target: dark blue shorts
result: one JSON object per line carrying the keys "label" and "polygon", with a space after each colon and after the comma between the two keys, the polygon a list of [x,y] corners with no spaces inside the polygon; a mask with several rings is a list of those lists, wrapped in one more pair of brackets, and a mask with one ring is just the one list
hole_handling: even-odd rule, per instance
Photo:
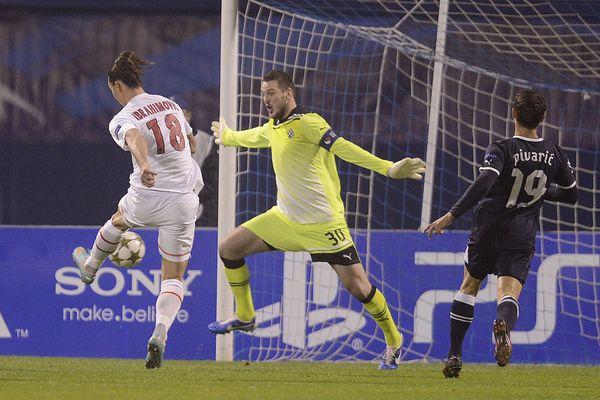
{"label": "dark blue shorts", "polygon": [[476,243],[470,243],[465,252],[465,266],[470,275],[476,279],[483,280],[487,275],[492,274],[499,276],[510,276],[515,278],[524,284],[526,280],[530,267],[530,263],[534,253],[534,249],[501,249],[489,248]]}

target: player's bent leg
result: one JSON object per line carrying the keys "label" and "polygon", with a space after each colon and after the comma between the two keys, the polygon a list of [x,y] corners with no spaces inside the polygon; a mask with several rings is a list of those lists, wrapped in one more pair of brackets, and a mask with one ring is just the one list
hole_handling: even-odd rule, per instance
{"label": "player's bent leg", "polygon": [[225,274],[235,299],[236,309],[236,316],[225,320],[218,320],[213,322],[208,325],[208,330],[214,334],[226,334],[230,332],[237,331],[248,333],[253,333],[255,329],[255,312],[252,299],[248,267],[244,260],[231,260],[222,257]]}
{"label": "player's bent leg", "polygon": [[382,361],[379,366],[379,370],[390,370],[397,369],[401,355],[401,349],[403,342],[403,338],[397,327],[391,314],[384,295],[373,285],[369,281],[365,271],[360,262],[350,265],[332,264],[333,267],[345,288],[364,305],[365,309],[371,316],[382,330],[386,343],[386,348],[383,353],[382,357]]}
{"label": "player's bent leg", "polygon": [[397,369],[401,355],[401,349],[403,342],[403,337],[396,326],[384,296],[374,285],[367,298],[361,300],[365,308],[383,332],[386,343],[386,348],[382,356],[382,361],[379,366],[379,370],[390,370]]}
{"label": "player's bent leg", "polygon": [[474,318],[474,314],[475,298],[479,290],[482,280],[472,276],[465,265],[464,269],[463,280],[459,290],[456,294],[451,305],[450,316],[450,348],[448,354],[448,358],[442,372],[446,378],[458,378],[462,367],[462,346],[464,338]]}
{"label": "player's bent leg", "polygon": [[251,321],[255,318],[255,313],[250,285],[250,276],[247,264],[246,264],[244,259],[238,260],[231,260],[223,258],[222,259],[224,266],[224,271],[228,282],[235,298],[236,310],[236,315],[239,320],[244,321]]}
{"label": "player's bent leg", "polygon": [[161,272],[162,276],[161,289],[156,301],[156,322],[154,330],[148,342],[145,363],[147,369],[161,368],[169,330],[174,322],[184,300],[185,290],[183,283],[183,277],[188,263],[194,229],[193,224],[159,227],[159,251],[162,255]]}
{"label": "player's bent leg", "polygon": [[225,268],[225,274],[235,298],[236,310],[236,316],[225,320],[220,320],[213,322],[208,325],[208,330],[214,334],[226,334],[233,331],[240,331],[246,333],[252,333],[255,328],[255,313],[250,286],[248,267],[244,260],[231,260],[222,258]]}
{"label": "player's bent leg", "polygon": [[174,321],[181,306],[184,296],[185,290],[181,279],[164,279],[161,284],[161,291],[156,302],[156,324],[153,332],[148,342],[148,351],[145,364],[147,368],[160,368],[167,341],[168,332]]}
{"label": "player's bent leg", "polygon": [[[493,324],[493,331],[495,346],[494,354],[497,364],[501,367],[506,366],[510,361],[512,353],[512,345],[510,337],[510,332],[516,323],[519,313],[519,304],[518,300],[523,286],[523,281],[512,276],[507,275],[503,275],[498,277],[497,296],[498,301],[497,306],[496,318]],[[528,269],[529,257],[524,264],[524,270]]]}
{"label": "player's bent leg", "polygon": [[90,252],[83,247],[77,247],[72,254],[73,260],[79,270],[81,280],[87,284],[91,284],[95,279],[98,270],[104,261],[111,253],[115,251],[124,233],[128,228],[123,222],[120,209],[104,225],[98,232]]}
{"label": "player's bent leg", "polygon": [[218,320],[209,324],[207,329],[214,334],[226,334],[230,332],[237,331],[245,333],[253,333],[255,329],[255,313],[250,285],[250,276],[248,267],[244,259],[245,256],[270,250],[266,243],[257,235],[247,228],[239,226],[219,244],[219,254],[225,267],[224,271],[235,299],[236,309],[236,315],[231,318],[223,320]]}
{"label": "player's bent leg", "polygon": [[497,308],[496,319],[500,319],[505,321],[509,332],[512,330],[518,318],[520,305],[518,301],[524,282],[512,276],[504,275],[498,276],[497,289]]}

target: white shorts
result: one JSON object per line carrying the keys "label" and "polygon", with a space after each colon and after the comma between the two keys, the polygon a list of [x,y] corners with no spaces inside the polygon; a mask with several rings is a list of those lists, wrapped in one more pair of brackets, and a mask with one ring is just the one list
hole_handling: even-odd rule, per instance
{"label": "white shorts", "polygon": [[192,192],[186,194],[148,190],[138,190],[130,187],[127,194],[120,199],[119,204],[125,222],[130,228],[143,227],[158,227],[158,249],[162,257],[172,262],[180,262],[189,260],[194,237],[196,215],[199,205],[199,197]]}

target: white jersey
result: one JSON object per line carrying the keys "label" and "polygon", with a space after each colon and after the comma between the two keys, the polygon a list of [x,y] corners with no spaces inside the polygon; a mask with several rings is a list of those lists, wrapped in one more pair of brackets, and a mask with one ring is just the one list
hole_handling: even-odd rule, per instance
{"label": "white jersey", "polygon": [[187,137],[192,131],[179,106],[171,100],[162,96],[143,93],[132,98],[116,116],[110,121],[109,128],[113,140],[124,150],[129,150],[125,140],[125,133],[131,129],[138,129],[145,139],[148,149],[148,161],[151,169],[156,173],[155,184],[152,188],[148,188],[141,183],[140,176],[140,168],[132,155],[133,169],[129,181],[131,187],[137,189],[185,193],[194,192],[199,193],[204,185],[200,169],[192,159],[189,142]]}

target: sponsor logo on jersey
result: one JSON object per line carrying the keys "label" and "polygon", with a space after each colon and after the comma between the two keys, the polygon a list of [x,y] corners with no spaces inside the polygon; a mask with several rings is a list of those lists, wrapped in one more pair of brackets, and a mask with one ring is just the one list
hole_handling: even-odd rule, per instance
{"label": "sponsor logo on jersey", "polygon": [[492,162],[498,159],[498,156],[494,153],[486,153],[484,157],[484,164],[491,165]]}

